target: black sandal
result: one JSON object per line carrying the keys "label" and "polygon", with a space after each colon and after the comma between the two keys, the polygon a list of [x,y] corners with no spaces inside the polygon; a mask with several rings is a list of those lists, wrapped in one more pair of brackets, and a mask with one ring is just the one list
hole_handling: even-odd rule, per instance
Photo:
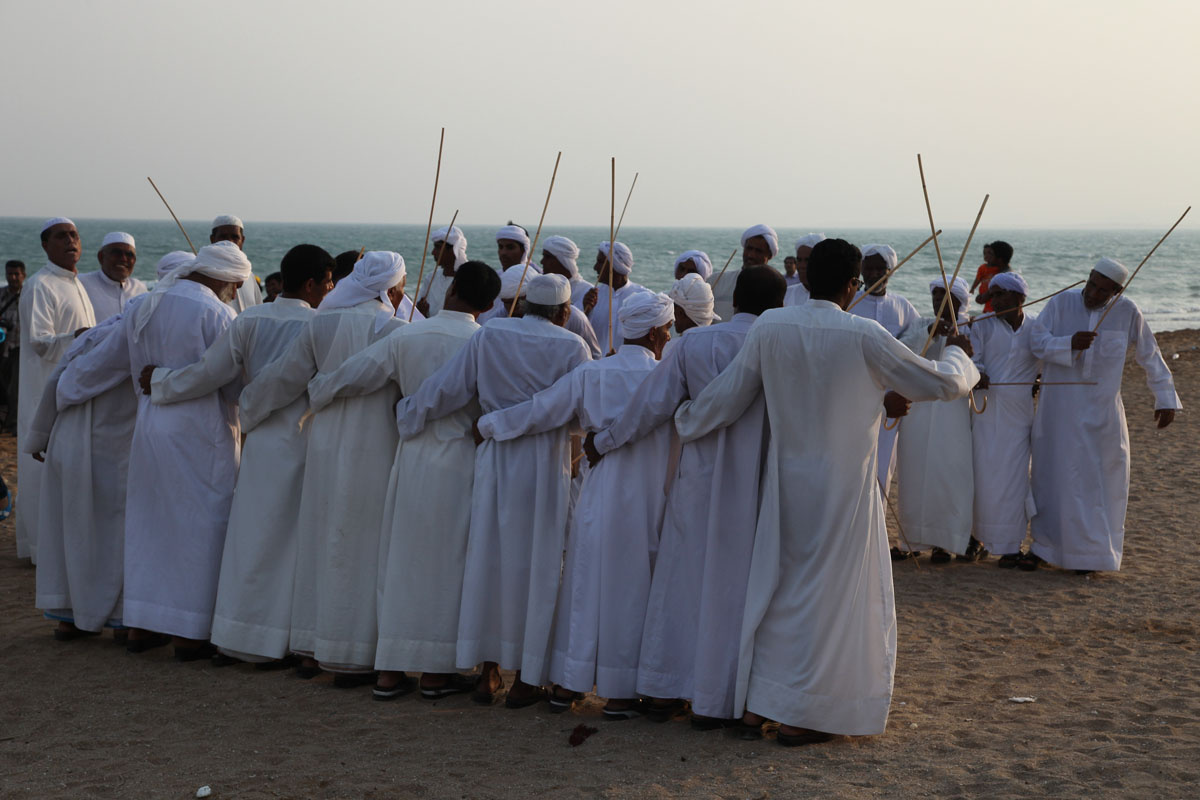
{"label": "black sandal", "polygon": [[647,706],[645,715],[648,720],[657,723],[665,723],[684,711],[686,707],[686,701],[679,699],[673,699],[664,703],[652,702]]}
{"label": "black sandal", "polygon": [[901,550],[899,547],[893,546],[890,550],[891,561],[903,561],[905,560],[919,558],[921,554],[921,551],[909,551]]}
{"label": "black sandal", "polygon": [[972,562],[985,560],[989,554],[987,549],[973,536],[971,536],[968,546],[964,554],[955,556],[956,561],[968,562]]}
{"label": "black sandal", "polygon": [[763,732],[762,727],[764,723],[753,725],[748,723],[740,719],[734,724],[729,727],[730,734],[736,738],[745,741],[754,741],[763,739]]}
{"label": "black sandal", "polygon": [[796,734],[787,734],[781,730],[776,733],[776,740],[781,746],[788,747],[794,747],[822,743],[830,741],[834,738],[833,734],[812,730],[806,730],[802,733]]}
{"label": "black sandal", "polygon": [[935,547],[931,550],[930,559],[930,564],[942,564],[949,563],[951,559],[951,554],[943,548]]}
{"label": "black sandal", "polygon": [[421,698],[429,700],[435,700],[456,694],[464,693],[473,691],[479,676],[471,675],[464,675],[460,673],[453,673],[442,685],[434,687],[420,686]]}
{"label": "black sandal", "polygon": [[1031,551],[1024,554],[1017,562],[1016,566],[1023,571],[1033,571],[1046,561]]}
{"label": "black sandal", "polygon": [[1012,569],[1017,567],[1021,559],[1026,555],[1024,551],[1018,551],[1018,552],[1001,555],[998,562],[998,567],[1002,569]]}

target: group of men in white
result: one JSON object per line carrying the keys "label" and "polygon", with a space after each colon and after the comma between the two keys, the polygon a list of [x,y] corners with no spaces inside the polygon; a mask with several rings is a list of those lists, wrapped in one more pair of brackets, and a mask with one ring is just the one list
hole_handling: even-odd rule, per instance
{"label": "group of men in white", "polygon": [[[490,704],[504,692],[501,669],[517,671],[503,699],[511,709],[543,702],[562,712],[594,690],[607,718],[668,720],[690,708],[692,727],[758,738],[766,721],[779,722],[777,742],[794,745],[883,732],[891,700],[896,630],[890,562],[933,547],[934,561],[1002,554],[1001,565],[1115,571],[1120,565],[1130,461],[1120,382],[1128,345],[1146,372],[1162,428],[1180,406],[1169,371],[1137,306],[1120,292],[1127,270],[1111,258],[1096,263],[1083,289],[1055,296],[1037,318],[1021,309],[1028,289],[1016,272],[995,276],[988,291],[998,314],[970,324],[966,282],[932,281],[928,316],[886,288],[896,252],[812,234],[795,242],[797,274],[787,279],[768,263],[780,250],[775,231],[761,224],[742,234],[742,268],[715,274],[705,252],[680,253],[670,293],[656,293],[632,282],[633,253],[621,242],[596,247],[594,284],[581,277],[576,243],[550,235],[535,254],[526,230],[510,223],[495,234],[501,271],[467,257],[467,238],[457,226],[432,234],[433,272],[409,299],[404,258],[390,251],[366,251],[334,286],[335,259],[315,244],[292,247],[280,264],[283,294],[259,305],[239,219],[219,216],[205,248],[163,256],[153,291],[132,277],[137,247],[128,233],[104,237],[99,272],[79,276],[80,238],[70,219],[51,218],[40,234],[48,259],[22,292],[18,554],[37,561],[37,606],[58,623],[55,638],[73,640],[113,626],[135,654],[174,642],[176,659],[333,673],[338,687],[372,684],[376,699],[465,693]],[[889,553],[885,515],[894,465],[902,542]]]}

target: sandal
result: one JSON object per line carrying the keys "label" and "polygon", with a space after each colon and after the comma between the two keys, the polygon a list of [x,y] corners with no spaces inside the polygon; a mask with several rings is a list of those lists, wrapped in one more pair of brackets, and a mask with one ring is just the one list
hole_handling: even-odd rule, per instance
{"label": "sandal", "polygon": [[216,647],[209,642],[192,647],[175,647],[174,656],[175,660],[184,663],[205,659],[212,659],[217,653]]}
{"label": "sandal", "polygon": [[607,720],[616,721],[628,720],[643,716],[645,711],[641,700],[633,700],[629,705],[613,708],[609,708],[613,701],[611,699],[602,710],[603,718]]}
{"label": "sandal", "polygon": [[1023,571],[1035,571],[1040,565],[1046,561],[1031,551],[1024,554],[1017,562],[1016,566]]}
{"label": "sandal", "polygon": [[396,684],[390,687],[380,687],[377,682],[372,690],[373,699],[380,701],[389,701],[409,694],[416,690],[418,686],[417,680],[413,677],[404,675]]}
{"label": "sandal", "polygon": [[555,685],[551,689],[547,694],[547,699],[552,713],[561,713],[565,712],[571,708],[575,701],[581,698],[580,693],[567,690],[563,690],[561,686]]}
{"label": "sandal", "polygon": [[972,562],[985,560],[989,554],[987,549],[973,536],[971,536],[968,546],[964,554],[955,556],[956,561],[968,562]]}
{"label": "sandal", "polygon": [[165,634],[155,633],[147,637],[137,638],[131,638],[127,640],[126,649],[128,653],[139,654],[149,650],[167,645],[171,643],[172,637]]}
{"label": "sandal", "polygon": [[1014,553],[1005,554],[1000,557],[998,563],[998,567],[1002,569],[1012,569],[1017,567],[1021,559],[1026,555],[1024,551],[1019,551]]}
{"label": "sandal", "polygon": [[776,740],[781,746],[788,747],[794,747],[820,743],[831,741],[834,737],[833,734],[812,730],[805,729],[802,733],[792,734],[785,733],[781,730],[776,733]]}
{"label": "sandal", "polygon": [[891,561],[901,561],[911,559],[919,558],[921,554],[921,551],[910,551],[902,550],[896,546],[890,548]]}
{"label": "sandal", "polygon": [[538,686],[526,694],[514,696],[511,689],[505,699],[505,707],[509,709],[519,709],[528,707],[541,702],[546,699],[546,692],[542,687]]}
{"label": "sandal", "polygon": [[657,723],[664,723],[672,719],[679,714],[685,711],[686,707],[686,701],[679,699],[674,699],[663,702],[651,702],[646,709],[645,715],[648,720]]}
{"label": "sandal", "polygon": [[423,699],[434,700],[456,694],[469,692],[474,689],[477,681],[477,676],[455,673],[446,679],[442,685],[434,687],[420,687],[420,694]]}
{"label": "sandal", "polygon": [[950,562],[951,558],[951,554],[943,548],[933,547],[929,559],[931,564],[944,564]]}
{"label": "sandal", "polygon": [[763,737],[762,723],[755,725],[747,723],[743,720],[739,719],[734,724],[729,727],[730,734],[735,738],[746,741],[752,741],[761,740]]}

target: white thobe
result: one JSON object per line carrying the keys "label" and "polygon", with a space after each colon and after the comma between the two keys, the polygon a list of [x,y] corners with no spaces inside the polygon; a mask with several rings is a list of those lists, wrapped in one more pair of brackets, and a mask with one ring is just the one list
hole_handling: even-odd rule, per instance
{"label": "white thobe", "polygon": [[592,283],[589,282],[581,277],[577,276],[569,279],[571,290],[571,302],[578,310],[582,311],[584,298],[587,292],[594,288]]}
{"label": "white thobe", "polygon": [[[1030,486],[1031,437],[1034,412],[1032,385],[1018,386],[994,386],[976,393],[977,404],[987,403],[984,413],[972,416],[972,431],[974,472],[974,536],[993,554],[1013,554],[1019,552],[1034,510]],[[970,331],[974,362],[981,374],[986,374],[991,382],[1033,382],[1040,369],[1040,362],[1033,354],[1030,344],[1034,318],[1027,313],[1021,325],[1015,332],[1006,319],[992,317],[973,324]],[[1055,391],[1061,387],[1044,387],[1042,391]]]}
{"label": "white thobe", "polygon": [[[378,642],[375,657],[375,669],[445,673],[455,671],[460,606],[470,520],[470,496],[474,479],[475,449],[471,424],[480,415],[478,404],[472,401],[461,409],[429,423],[419,435],[397,444],[384,506],[378,565]],[[318,411],[334,399],[370,394],[392,382],[405,396],[415,393],[423,381],[457,354],[479,327],[471,314],[443,309],[438,315],[418,325],[406,326],[352,357],[333,372],[314,378],[309,385],[310,401]]]}
{"label": "white thobe", "polygon": [[1127,297],[1119,296],[1088,351],[1073,353],[1069,343],[1074,332],[1093,330],[1105,309],[1089,310],[1084,306],[1080,289],[1050,299],[1031,330],[1033,354],[1043,360],[1044,381],[1094,381],[1097,385],[1047,386],[1041,390],[1033,430],[1032,483],[1036,512],[1031,522],[1034,553],[1050,562],[1069,569],[1114,570],[1120,569],[1129,481],[1129,442],[1120,384],[1127,350],[1132,344],[1137,362],[1142,366],[1157,409],[1177,409],[1182,407],[1155,339],[1136,304]]}
{"label": "white thobe", "polygon": [[[282,658],[287,653],[296,558],[296,529],[308,434],[301,421],[308,409],[304,396],[276,412],[246,435],[225,537],[210,640],[228,655],[252,661]],[[198,398],[229,385],[236,391],[278,357],[305,329],[316,312],[303,300],[278,296],[275,301],[251,307],[237,317],[197,363],[178,369],[155,369],[151,382],[153,403],[167,405]]]}
{"label": "white thobe", "polygon": [[732,301],[738,275],[738,271],[731,272],[726,268],[724,272],[714,271],[707,282],[713,290],[714,298],[714,312],[722,320],[729,320],[735,312]]}
{"label": "white thobe", "polygon": [[423,287],[417,296],[419,300],[424,299],[428,304],[428,316],[432,318],[438,314],[444,305],[445,294],[454,279],[454,274],[446,275],[443,269],[435,266],[433,272],[423,280]]}
{"label": "white thobe", "polygon": [[784,307],[790,307],[807,303],[810,298],[810,294],[807,288],[801,283],[796,284],[788,287],[785,294],[783,303]]}
{"label": "white thobe", "polygon": [[795,273],[789,275],[785,273],[785,282],[788,287],[801,283],[799,275]]}
{"label": "white thobe", "polygon": [[15,527],[17,556],[37,562],[38,510],[40,504],[38,498],[43,465],[35,460],[23,445],[42,396],[45,383],[59,360],[74,340],[75,330],[96,325],[96,319],[88,296],[75,273],[49,262],[25,281],[19,302],[21,333],[19,371],[17,436],[20,507],[16,514]]}
{"label": "white thobe", "polygon": [[949,399],[964,395],[979,377],[968,356],[957,348],[948,348],[944,362],[921,360],[875,323],[847,314],[823,299],[798,307],[770,310],[761,315],[736,358],[694,401],[685,402],[676,414],[677,430],[685,443],[736,421],[762,391],[771,430],[741,640],[735,713],[746,710],[789,725],[844,735],[878,734],[884,730],[891,697],[896,653],[894,598],[883,509],[875,476],[876,429],[882,416],[884,387],[892,387],[914,400]]}
{"label": "white thobe", "polygon": [[147,293],[148,288],[141,280],[131,277],[122,282],[114,281],[99,270],[88,273],[80,274],[79,280],[87,292],[93,307],[94,315],[98,323],[118,314],[124,313],[127,302],[137,296]]}
{"label": "white thobe", "polygon": [[120,625],[122,613],[126,476],[137,405],[134,387],[127,374],[122,382],[91,400],[58,413],[56,395],[60,377],[76,359],[84,355],[110,335],[124,336],[116,324],[91,329],[76,340],[47,380],[41,404],[26,441],[29,451],[46,453],[40,496],[38,562],[36,578],[36,606],[50,617],[70,621],[82,630],[99,631],[106,625]]}
{"label": "white thobe", "polygon": [[[593,359],[600,359],[603,355],[599,342],[587,316],[580,308],[572,306],[570,315],[563,327],[583,339]],[[507,317],[512,301],[497,298],[492,308],[482,314],[478,318],[478,322],[481,326],[491,319],[503,317]]]}
{"label": "white thobe", "polygon": [[[696,715],[732,718],[738,656],[736,646],[741,630],[757,516],[761,468],[768,435],[764,401],[760,395],[734,424],[682,445],[671,482],[647,607],[637,682],[638,693],[653,697],[690,699]],[[643,383],[621,416],[606,430],[596,435],[594,444],[601,453],[638,439],[672,417],[679,403],[696,396],[736,357],[757,316],[740,312],[722,324],[689,329],[678,341],[677,347]],[[646,480],[647,491],[656,491],[660,483],[651,476]]]}
{"label": "white thobe", "polygon": [[[457,646],[457,665],[466,669],[484,661],[496,661],[505,669],[521,669],[523,681],[537,685],[547,677],[552,624],[566,529],[571,468],[566,427],[502,442],[488,440],[477,448]],[[539,316],[494,319],[477,332],[459,352],[413,394],[397,404],[396,413],[401,440],[414,438],[428,423],[460,409],[476,398],[484,413],[522,403],[591,357],[581,339]]]}
{"label": "white thobe", "polygon": [[[209,637],[224,538],[238,468],[240,437],[235,392],[224,390],[169,406],[155,406],[139,392],[137,418],[131,445],[126,498],[124,624],[202,641]],[[130,314],[121,317],[121,329],[71,366],[79,372],[74,381],[59,380],[58,401],[60,412],[140,373],[146,365],[183,367],[199,359],[233,321],[236,314],[207,287],[192,280],[181,280],[165,292],[154,314],[134,342]]]}
{"label": "white thobe", "polygon": [[251,276],[237,289],[233,297],[228,304],[235,312],[240,313],[263,302],[262,292],[255,277]]}
{"label": "white thobe", "polygon": [[[964,554],[969,544],[973,521],[974,481],[971,429],[971,411],[966,396],[947,401],[915,402],[898,426],[897,449],[898,492],[897,511],[908,543],[916,550],[938,547],[953,553]],[[899,340],[917,354],[924,345],[932,319],[918,318]],[[942,357],[947,337],[935,335],[925,356],[936,361]]]}
{"label": "white thobe", "polygon": [[[666,471],[671,428],[660,424],[650,435],[611,452],[585,476],[573,515],[558,596],[549,679],[571,691],[587,692],[595,688],[598,695],[611,698],[635,698],[642,629],[665,500],[660,483]],[[484,415],[478,422],[480,433],[501,442],[560,428],[574,420],[586,432],[602,431],[620,415],[657,363],[653,353],[642,346],[624,343],[612,357],[583,364],[525,402]]]}
{"label": "white thobe", "polygon": [[[899,338],[909,325],[919,318],[919,314],[909,301],[902,296],[894,294],[885,294],[881,296],[866,295],[860,290],[856,295],[851,313],[877,322],[895,337]],[[885,427],[886,418],[878,431],[878,466],[877,475],[884,497],[889,494],[895,460],[895,444],[899,426],[894,426],[890,429]],[[804,300],[808,299],[808,291],[804,290]],[[789,304],[785,296],[785,306]]]}
{"label": "white thobe", "polygon": [[[609,353],[609,291],[607,282],[597,283],[597,301],[589,316],[589,321],[596,336],[602,353]],[[650,291],[644,287],[631,281],[612,294],[612,308],[613,320],[611,341],[614,349],[621,345],[623,338],[619,317],[619,312],[623,302],[637,292]]]}
{"label": "white thobe", "polygon": [[[359,672],[372,670],[376,645],[376,581],[384,498],[397,440],[390,414],[399,392],[390,384],[371,394],[335,401],[315,414],[310,421],[302,492],[298,500],[297,553],[289,642],[291,650],[312,656],[330,671]],[[351,307],[320,309],[283,355],[262,370],[239,398],[246,429],[255,430],[268,416],[302,398],[313,375],[338,369],[346,360],[406,323],[379,313],[392,310],[375,298]]]}

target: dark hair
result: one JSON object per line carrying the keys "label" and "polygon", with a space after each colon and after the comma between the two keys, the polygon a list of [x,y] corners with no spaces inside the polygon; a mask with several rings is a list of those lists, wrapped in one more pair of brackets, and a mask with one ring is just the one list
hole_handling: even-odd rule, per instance
{"label": "dark hair", "polygon": [[528,230],[522,226],[514,222],[510,219],[506,224],[510,226],[514,226],[519,228],[526,233],[527,237],[529,233]]}
{"label": "dark hair", "polygon": [[765,265],[742,268],[738,274],[733,295],[733,306],[737,312],[758,315],[769,309],[781,307],[787,290],[786,280],[775,268]]}
{"label": "dark hair", "polygon": [[279,272],[275,272],[266,276],[263,283],[274,280],[280,282],[282,285],[282,274]]}
{"label": "dark hair", "polygon": [[995,257],[1000,261],[1006,265],[1011,261],[1014,251],[1013,247],[1005,241],[998,240],[986,245],[991,248]]}
{"label": "dark hair", "polygon": [[347,276],[352,272],[354,264],[358,261],[359,251],[350,250],[341,253],[335,257],[335,266],[332,273],[332,278],[335,283]]}
{"label": "dark hair", "polygon": [[853,279],[859,276],[861,269],[862,256],[858,247],[842,239],[825,239],[814,246],[810,256],[807,276],[812,297],[823,299],[831,297],[842,290]]}
{"label": "dark hair", "polygon": [[41,231],[40,238],[41,243],[44,244],[48,242],[50,235],[49,228]]}
{"label": "dark hair", "polygon": [[283,291],[291,293],[300,291],[309,278],[322,283],[326,273],[332,272],[336,264],[330,254],[321,247],[310,244],[300,244],[291,248],[280,261],[280,277],[283,287]]}
{"label": "dark hair", "polygon": [[8,260],[5,265],[6,270],[15,268],[20,269],[22,273],[26,273],[26,266],[24,262],[19,260]]}
{"label": "dark hair", "polygon": [[551,320],[558,316],[570,303],[566,302],[559,304],[549,305],[533,303],[523,300],[521,306],[523,310],[523,314],[527,316],[536,316]]}
{"label": "dark hair", "polygon": [[496,271],[483,261],[469,260],[457,268],[453,281],[455,295],[472,308],[481,312],[491,308],[500,292],[501,280]]}

